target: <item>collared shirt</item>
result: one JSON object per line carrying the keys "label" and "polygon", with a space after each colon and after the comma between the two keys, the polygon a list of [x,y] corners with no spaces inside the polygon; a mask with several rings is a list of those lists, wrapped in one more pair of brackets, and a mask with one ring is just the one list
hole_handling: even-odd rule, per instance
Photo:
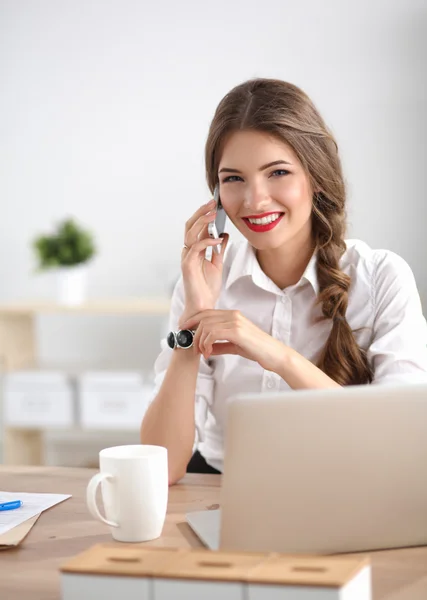
{"label": "collared shirt", "polygon": [[[387,250],[374,250],[359,240],[347,240],[347,247],[340,264],[342,271],[352,277],[346,318],[360,347],[365,349],[374,374],[373,383],[414,382],[427,382],[427,327],[413,273],[408,265],[401,257]],[[321,307],[316,301],[319,290],[316,272],[316,253],[311,259],[302,277],[297,283],[282,290],[262,271],[253,248],[245,240],[228,246],[224,259],[222,292],[215,308],[225,310],[238,310],[258,327],[316,364],[332,328],[331,320],[321,320]],[[278,374],[264,370],[258,363],[235,355],[212,356],[208,361],[201,358],[195,396],[196,441],[195,445],[211,466],[222,471],[225,418],[227,399],[238,393],[262,393],[290,390],[288,384]],[[184,310],[184,294],[182,277],[176,285],[172,298],[169,328],[176,331],[179,319]],[[155,364],[155,397],[161,385],[173,351],[167,345],[166,340],[162,340],[160,354]]]}

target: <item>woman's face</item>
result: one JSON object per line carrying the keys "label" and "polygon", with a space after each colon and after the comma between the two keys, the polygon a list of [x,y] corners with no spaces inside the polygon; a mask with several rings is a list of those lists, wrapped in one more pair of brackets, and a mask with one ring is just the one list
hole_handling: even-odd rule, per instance
{"label": "woman's face", "polygon": [[295,153],[289,145],[265,133],[247,130],[233,133],[225,143],[218,170],[221,202],[229,218],[255,249],[260,250],[272,249],[292,245],[306,245],[311,239],[312,190],[308,177]]}

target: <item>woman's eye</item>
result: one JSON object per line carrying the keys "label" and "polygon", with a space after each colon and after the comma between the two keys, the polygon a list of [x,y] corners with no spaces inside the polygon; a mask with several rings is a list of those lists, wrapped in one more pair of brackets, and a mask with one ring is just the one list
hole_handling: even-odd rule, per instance
{"label": "woman's eye", "polygon": [[[282,169],[277,169],[270,174],[271,177],[279,177],[288,175],[290,173],[288,170]],[[223,179],[222,183],[226,183],[239,181],[243,181],[241,177],[236,175],[230,175],[232,176],[228,176]]]}
{"label": "woman's eye", "polygon": [[226,183],[236,181],[242,179],[238,176],[234,175],[230,176],[229,176],[223,179],[222,183]]}
{"label": "woman's eye", "polygon": [[288,170],[283,169],[279,169],[274,171],[270,174],[273,176],[278,176],[278,177],[282,176],[287,175],[290,173]]}

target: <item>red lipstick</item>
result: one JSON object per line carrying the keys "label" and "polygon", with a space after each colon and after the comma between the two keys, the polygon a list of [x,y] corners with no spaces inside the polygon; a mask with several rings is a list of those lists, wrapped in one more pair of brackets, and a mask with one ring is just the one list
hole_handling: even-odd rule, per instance
{"label": "red lipstick", "polygon": [[270,223],[266,224],[255,224],[250,222],[249,218],[255,219],[259,219],[267,216],[273,214],[278,214],[278,210],[273,212],[265,213],[258,215],[251,215],[247,217],[243,217],[243,220],[247,226],[251,231],[258,232],[266,232],[271,230],[279,224],[282,219],[284,215],[283,213],[274,221]]}

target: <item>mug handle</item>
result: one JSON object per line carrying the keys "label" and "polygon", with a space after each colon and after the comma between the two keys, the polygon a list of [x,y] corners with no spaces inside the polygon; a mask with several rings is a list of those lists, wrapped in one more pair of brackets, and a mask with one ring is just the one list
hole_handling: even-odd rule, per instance
{"label": "mug handle", "polygon": [[92,516],[97,519],[111,527],[119,527],[119,524],[112,521],[107,520],[100,512],[96,502],[96,492],[99,485],[104,479],[113,479],[113,475],[106,473],[96,473],[91,479],[87,487],[87,491],[86,495],[87,505]]}

